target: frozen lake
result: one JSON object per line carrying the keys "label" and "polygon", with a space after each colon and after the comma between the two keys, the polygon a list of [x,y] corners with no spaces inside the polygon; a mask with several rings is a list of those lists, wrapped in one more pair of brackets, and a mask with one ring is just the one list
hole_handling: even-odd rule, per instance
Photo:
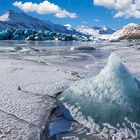
{"label": "frozen lake", "polygon": [[127,46],[134,45],[140,45],[140,41],[128,42],[101,42],[97,43],[93,42],[88,42],[72,41],[32,41],[16,40],[8,40],[6,41],[0,40],[0,47],[13,47],[17,46],[26,47],[60,47],[79,46],[83,45],[82,46],[86,45],[89,46],[99,46],[114,45],[118,45],[118,44],[122,46],[129,45]]}
{"label": "frozen lake", "polygon": [[[6,140],[9,138],[13,138],[16,140],[23,140],[27,139],[32,140],[37,140],[42,139],[41,134],[45,128],[45,124],[47,121],[52,111],[56,106],[56,101],[54,98],[56,94],[63,91],[75,82],[92,76],[96,76],[104,67],[107,63],[108,57],[112,52],[116,53],[125,63],[125,65],[132,75],[139,80],[140,78],[140,47],[139,42],[102,42],[98,43],[90,42],[52,42],[47,41],[37,42],[15,41],[0,41],[0,108],[0,127],[3,131],[0,134],[0,138],[4,137],[4,140]],[[52,123],[48,124],[50,131],[54,130],[52,127],[56,125]],[[67,122],[62,120],[61,122]]]}
{"label": "frozen lake", "polygon": [[68,41],[62,41],[64,42],[60,41],[31,41],[17,40],[18,41],[13,40],[9,40],[7,41],[0,41],[0,47],[13,47],[17,46],[26,47],[62,47],[71,46],[75,46],[83,44],[87,44],[85,43],[78,42]]}

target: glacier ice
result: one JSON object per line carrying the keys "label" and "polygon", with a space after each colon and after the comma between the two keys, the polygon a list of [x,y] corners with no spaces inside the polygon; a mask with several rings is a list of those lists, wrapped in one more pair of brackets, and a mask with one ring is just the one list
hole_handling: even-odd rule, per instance
{"label": "glacier ice", "polygon": [[0,37],[2,40],[6,40],[11,39],[11,38],[13,34],[13,30],[11,29],[7,29],[0,32]]}
{"label": "glacier ice", "polygon": [[[127,118],[134,122],[140,123],[140,89],[139,89],[137,84],[130,73],[125,66],[119,57],[114,53],[112,53],[109,57],[107,65],[101,71],[97,76],[85,79],[82,80],[75,83],[65,90],[60,97],[60,102],[64,104],[68,109],[70,109],[72,116],[77,116],[81,116],[81,112],[86,119],[90,115],[93,119],[94,117],[95,122],[102,123],[108,123],[112,124],[116,126],[117,123],[122,123],[126,117]],[[82,121],[77,119],[80,117],[75,117],[76,121]]]}
{"label": "glacier ice", "polygon": [[[31,29],[18,29],[8,28],[4,30],[0,30],[0,40],[31,40],[36,41],[49,40],[53,40],[70,41],[101,41],[101,39],[96,38],[88,36],[80,35],[78,35],[67,33],[56,32],[50,31],[37,30]],[[102,41],[104,41],[103,39]]]}
{"label": "glacier ice", "polygon": [[34,34],[34,30],[26,29],[24,31],[24,36],[27,37],[33,34]]}

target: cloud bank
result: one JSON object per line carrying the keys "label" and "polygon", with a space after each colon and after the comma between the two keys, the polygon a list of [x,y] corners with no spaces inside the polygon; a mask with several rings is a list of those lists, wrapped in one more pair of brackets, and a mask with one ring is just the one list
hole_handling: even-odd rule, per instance
{"label": "cloud bank", "polygon": [[125,18],[129,18],[131,17],[136,18],[140,18],[140,0],[94,0],[94,5],[99,6],[101,6],[106,8],[111,9],[115,11],[114,18],[124,17]]}
{"label": "cloud bank", "polygon": [[13,3],[13,5],[19,8],[25,12],[35,12],[41,14],[52,14],[56,16],[54,17],[63,18],[67,18],[65,17],[73,18],[77,18],[77,17],[76,13],[71,13],[67,11],[64,9],[63,9],[57,5],[53,3],[51,3],[47,0],[44,1],[38,4],[36,3],[28,2],[22,3],[21,1],[19,2],[17,1]]}

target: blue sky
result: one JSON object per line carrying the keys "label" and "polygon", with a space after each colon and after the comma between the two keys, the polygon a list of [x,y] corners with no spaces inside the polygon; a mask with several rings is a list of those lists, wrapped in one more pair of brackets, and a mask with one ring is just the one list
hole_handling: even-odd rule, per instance
{"label": "blue sky", "polygon": [[[79,25],[90,26],[108,26],[114,29],[117,29],[126,24],[131,22],[140,23],[139,9],[137,8],[133,8],[135,6],[139,6],[137,2],[137,0],[118,0],[118,4],[113,2],[117,0],[94,0],[94,3],[93,0],[48,0],[48,5],[51,6],[53,5],[54,9],[51,7],[47,12],[46,9],[49,8],[45,5],[44,0],[22,0],[18,1],[14,0],[1,0],[0,3],[0,15],[4,14],[7,10],[23,11],[30,15],[46,20],[50,20],[53,22],[63,24],[70,24],[74,27],[81,26]],[[44,4],[44,6],[45,10],[43,12],[42,8],[40,11],[38,4],[41,4],[40,3]],[[30,2],[35,5],[31,6],[28,6],[26,2]],[[122,4],[121,1],[125,1]],[[132,10],[130,12],[131,6]],[[34,6],[34,10],[33,11],[33,6]],[[16,4],[12,4],[16,2]]]}

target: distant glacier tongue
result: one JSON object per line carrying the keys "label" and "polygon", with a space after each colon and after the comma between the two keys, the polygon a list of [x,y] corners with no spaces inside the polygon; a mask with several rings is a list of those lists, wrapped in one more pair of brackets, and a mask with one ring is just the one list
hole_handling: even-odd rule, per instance
{"label": "distant glacier tongue", "polygon": [[87,119],[89,115],[90,116],[98,123],[107,123],[115,125],[124,121],[124,118],[128,118],[130,120],[134,122],[140,123],[140,90],[138,86],[128,70],[126,68],[120,59],[116,54],[112,53],[109,57],[107,65],[101,71],[97,76],[86,79],[84,79],[75,83],[63,92],[60,98],[61,102],[69,109],[70,109],[72,116],[74,116],[77,121],[81,121],[78,119],[81,114]]}

